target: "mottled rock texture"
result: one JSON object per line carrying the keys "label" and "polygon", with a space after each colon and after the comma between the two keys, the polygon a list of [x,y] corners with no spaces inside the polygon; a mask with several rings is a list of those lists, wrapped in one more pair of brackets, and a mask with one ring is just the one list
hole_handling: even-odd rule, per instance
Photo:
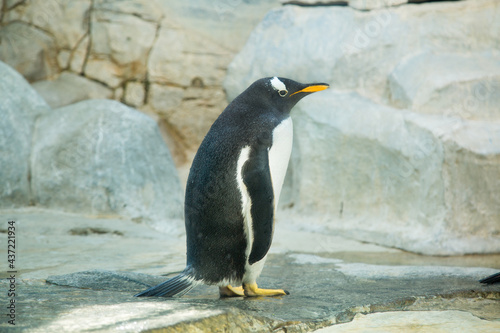
{"label": "mottled rock texture", "polygon": [[0,61],[0,208],[19,207],[29,205],[31,200],[30,180],[31,172],[29,161],[32,147],[34,125],[37,117],[50,111],[50,107],[36,92],[22,76],[13,69]]}
{"label": "mottled rock texture", "polygon": [[229,98],[233,98],[256,78],[272,75],[288,77],[304,82],[327,82],[332,85],[328,91],[318,93],[301,101],[292,114],[295,126],[294,149],[281,204],[303,214],[321,216],[318,228],[346,234],[354,238],[427,254],[487,253],[500,251],[500,115],[498,106],[500,93],[500,38],[499,7],[495,0],[411,4],[366,11],[341,6],[313,7],[287,6],[269,13],[251,35],[246,45],[230,65],[225,83]]}
{"label": "mottled rock texture", "polygon": [[147,116],[118,102],[109,100],[87,100],[55,110],[39,118],[36,126],[33,150],[31,158],[33,194],[36,202],[45,207],[67,211],[92,214],[115,214],[139,220],[146,220],[152,223],[182,217],[182,192],[178,176],[169,151],[162,138],[155,122]]}
{"label": "mottled rock texture", "polygon": [[[54,107],[64,106],[87,98],[113,98],[153,115],[158,122],[178,164],[184,164],[200,143],[212,123],[227,104],[222,84],[228,64],[243,45],[251,30],[268,10],[279,5],[278,0],[253,2],[233,1],[216,2],[205,0],[191,2],[158,0],[96,1],[49,0],[45,1],[0,1],[0,59],[13,67],[31,82],[36,82],[37,91]],[[81,80],[73,79],[68,75],[81,75]],[[95,91],[101,85],[101,92]]]}

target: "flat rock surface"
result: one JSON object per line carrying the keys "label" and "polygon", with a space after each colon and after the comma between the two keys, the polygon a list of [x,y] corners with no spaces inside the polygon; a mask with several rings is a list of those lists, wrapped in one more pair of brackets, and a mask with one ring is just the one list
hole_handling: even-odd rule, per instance
{"label": "flat rock surface", "polygon": [[[7,220],[16,220],[16,326],[11,326],[4,319],[0,324],[1,329],[8,327],[13,331],[42,332],[122,331],[135,332],[167,328],[170,332],[196,329],[215,331],[280,331],[305,332],[341,323],[366,326],[368,320],[376,321],[380,327],[393,326],[393,322],[403,323],[405,316],[430,323],[440,321],[447,327],[457,317],[466,328],[478,324],[485,331],[496,326],[500,317],[500,286],[482,286],[476,280],[499,270],[500,255],[445,257],[427,257],[311,231],[304,231],[281,216],[278,220],[275,239],[267,264],[258,282],[261,287],[282,287],[291,292],[287,297],[219,299],[217,287],[201,286],[182,298],[133,298],[133,294],[168,278],[162,275],[182,270],[185,259],[183,225],[173,225],[169,234],[161,234],[147,225],[111,217],[93,217],[34,209],[0,211],[0,237],[6,238]],[[9,282],[3,269],[0,288],[7,291]],[[403,311],[426,311],[422,317]],[[3,246],[1,256],[7,257]]]}

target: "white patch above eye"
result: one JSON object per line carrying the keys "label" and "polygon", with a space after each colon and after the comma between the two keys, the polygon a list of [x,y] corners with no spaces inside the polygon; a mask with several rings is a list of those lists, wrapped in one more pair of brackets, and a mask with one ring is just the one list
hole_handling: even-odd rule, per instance
{"label": "white patch above eye", "polygon": [[287,89],[285,85],[279,78],[275,76],[270,81],[273,88],[274,89],[278,91],[284,90],[287,91]]}

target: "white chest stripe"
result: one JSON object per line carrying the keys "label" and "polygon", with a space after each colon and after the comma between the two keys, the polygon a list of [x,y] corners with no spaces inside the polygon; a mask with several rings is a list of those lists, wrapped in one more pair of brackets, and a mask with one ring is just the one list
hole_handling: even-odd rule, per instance
{"label": "white chest stripe", "polygon": [[275,212],[277,207],[281,191],[289,161],[291,153],[293,141],[293,123],[290,117],[281,122],[273,131],[273,144],[269,152],[269,161],[274,193],[274,198]]}
{"label": "white chest stripe", "polygon": [[239,190],[241,194],[242,206],[242,212],[244,223],[244,231],[247,239],[246,258],[249,258],[252,246],[254,240],[253,231],[253,223],[251,213],[251,200],[246,186],[243,181],[242,170],[244,165],[249,157],[250,151],[250,147],[246,145],[241,151],[237,163],[237,173],[236,177]]}

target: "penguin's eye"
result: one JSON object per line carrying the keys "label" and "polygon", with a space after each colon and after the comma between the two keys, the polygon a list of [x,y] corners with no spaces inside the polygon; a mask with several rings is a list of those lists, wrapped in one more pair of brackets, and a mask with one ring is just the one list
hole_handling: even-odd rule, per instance
{"label": "penguin's eye", "polygon": [[281,97],[285,97],[287,95],[288,91],[286,90],[279,90],[278,92]]}

